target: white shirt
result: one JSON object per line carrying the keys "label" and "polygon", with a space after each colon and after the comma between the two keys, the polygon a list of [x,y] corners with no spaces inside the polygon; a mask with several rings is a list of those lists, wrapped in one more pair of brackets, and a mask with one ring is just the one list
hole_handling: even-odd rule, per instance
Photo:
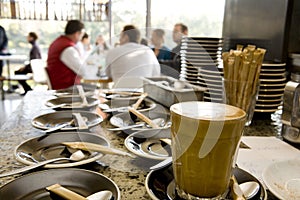
{"label": "white shirt", "polygon": [[78,42],[77,42],[75,46],[76,46],[76,47],[79,51],[80,56],[82,60],[86,60],[89,55],[91,52],[91,50],[88,50],[88,47],[80,41]]}
{"label": "white shirt", "polygon": [[118,81],[120,78],[131,77],[152,77],[160,75],[160,66],[156,57],[153,51],[148,47],[144,45],[139,44],[130,42],[122,45],[111,50],[107,53],[106,62],[107,67],[106,70],[106,74],[111,77],[114,82]]}
{"label": "white shirt", "polygon": [[75,47],[70,46],[63,50],[63,51],[60,56],[60,60],[69,68],[77,74],[83,77],[85,76],[86,72],[84,65],[84,61],[82,60],[78,51]]}

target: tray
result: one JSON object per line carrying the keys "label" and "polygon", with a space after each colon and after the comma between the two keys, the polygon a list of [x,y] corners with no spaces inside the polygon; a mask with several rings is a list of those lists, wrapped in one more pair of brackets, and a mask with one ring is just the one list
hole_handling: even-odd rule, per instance
{"label": "tray", "polygon": [[205,88],[197,86],[195,86],[187,82],[175,79],[171,77],[165,76],[160,77],[144,78],[143,79],[144,84],[143,86],[144,92],[148,93],[148,96],[154,100],[167,107],[169,107],[174,104],[179,102],[192,101],[202,101]]}

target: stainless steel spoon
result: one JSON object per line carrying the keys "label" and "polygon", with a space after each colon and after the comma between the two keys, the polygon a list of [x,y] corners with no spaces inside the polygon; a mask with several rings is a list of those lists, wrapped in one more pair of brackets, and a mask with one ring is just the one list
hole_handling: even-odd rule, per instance
{"label": "stainless steel spoon", "polygon": [[54,109],[63,107],[67,105],[66,103],[63,103],[59,104],[49,107],[50,109]]}
{"label": "stainless steel spoon", "polygon": [[43,161],[39,162],[35,164],[31,165],[18,169],[5,173],[0,174],[0,178],[2,177],[9,176],[21,173],[32,170],[33,169],[41,167],[47,164],[59,161],[67,160],[72,161],[78,161],[82,160],[85,156],[81,150],[79,150],[75,152],[68,158],[63,157],[61,158],[56,158]]}
{"label": "stainless steel spoon", "polygon": [[166,166],[171,164],[172,162],[172,157],[169,157],[164,160],[155,165],[150,167],[150,170],[156,170],[166,167]]}
{"label": "stainless steel spoon", "polygon": [[69,125],[72,125],[74,123],[74,119],[71,120],[71,121],[64,123],[49,129],[44,131],[44,133],[50,133],[61,129]]}
{"label": "stainless steel spoon", "polygon": [[253,181],[247,181],[249,182],[245,182],[240,184],[239,185],[246,199],[250,199],[254,197],[258,192],[260,188],[260,186],[257,182]]}
{"label": "stainless steel spoon", "polygon": [[110,200],[112,197],[112,192],[108,190],[103,190],[105,191],[100,191],[88,196],[88,197],[85,198],[88,200]]}
{"label": "stainless steel spoon", "polygon": [[[109,128],[106,130],[113,131],[118,131],[131,129],[135,128],[142,127],[144,126],[149,128],[150,126],[145,123],[147,122],[142,122],[140,123],[131,125],[115,128]],[[153,119],[152,121],[159,126],[161,126],[163,124],[164,126],[165,122],[163,118],[155,118],[157,119]]]}

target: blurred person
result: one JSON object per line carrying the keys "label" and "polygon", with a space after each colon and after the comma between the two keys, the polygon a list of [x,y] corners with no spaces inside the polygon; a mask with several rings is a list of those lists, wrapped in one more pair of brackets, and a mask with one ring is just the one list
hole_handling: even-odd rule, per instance
{"label": "blurred person", "polygon": [[113,82],[117,82],[121,79],[130,77],[134,78],[147,77],[160,76],[160,66],[156,57],[153,51],[148,47],[144,45],[140,44],[140,32],[135,26],[131,25],[125,25],[121,33],[119,38],[120,46],[116,47],[108,52],[106,59],[106,73],[108,77],[112,78]]}
{"label": "blurred person", "polygon": [[81,21],[77,20],[68,21],[64,32],[65,34],[60,36],[53,41],[48,50],[47,66],[47,70],[50,80],[52,88],[56,90],[59,89],[63,89],[80,83],[81,77],[85,76],[85,70],[83,66],[83,61],[80,56],[79,52],[76,47],[76,43],[81,40],[84,33],[84,25]]}
{"label": "blurred person", "polygon": [[146,38],[142,38],[140,42],[140,44],[147,46],[148,46],[148,40]]}
{"label": "blurred person", "polygon": [[[8,40],[5,29],[0,25],[0,55],[7,55],[7,52]],[[3,66],[3,62],[4,61],[0,60],[0,76],[2,76]]]}
{"label": "blurred person", "polygon": [[84,34],[79,42],[77,42],[76,47],[78,48],[80,55],[83,60],[87,59],[86,58],[89,54],[91,50],[90,38],[88,34],[86,33],[84,33]]}
{"label": "blurred person", "polygon": [[95,55],[100,56],[98,55],[105,56],[107,52],[110,48],[107,44],[103,36],[104,35],[99,34],[96,39],[95,44],[95,46],[91,54],[91,55]]}
{"label": "blurred person", "polygon": [[99,34],[101,35],[98,35],[96,39],[95,46],[99,48],[101,50],[105,50],[103,51],[108,50],[110,49],[105,40],[103,36],[104,35]]}
{"label": "blurred person", "polygon": [[[34,32],[29,32],[29,34],[27,36],[27,41],[32,45],[29,54],[29,61],[33,60],[34,59],[41,59],[41,51],[37,43],[38,37],[38,35]],[[30,63],[30,61],[28,64],[16,71],[15,70],[15,74],[23,74],[32,73],[32,69]],[[21,84],[24,90],[24,93],[20,95],[25,95],[28,91],[32,90],[32,89],[25,80],[19,80],[18,82]]]}
{"label": "blurred person", "polygon": [[[100,34],[96,37],[95,46],[90,54],[87,58],[86,61],[88,69],[89,72],[92,77],[96,76],[101,77],[106,76],[104,71],[105,65],[106,56],[107,52],[110,48],[109,47],[104,39],[103,35]],[[96,72],[93,71],[97,70],[96,71]]]}
{"label": "blurred person", "polygon": [[154,52],[158,60],[159,61],[170,60],[171,58],[171,53],[169,48],[164,45],[164,41],[165,31],[162,29],[156,29],[152,31],[151,41],[154,47],[152,49]]}
{"label": "blurred person", "polygon": [[172,34],[173,40],[176,44],[176,46],[172,49],[171,54],[171,58],[173,61],[172,65],[173,69],[175,69],[179,74],[180,72],[180,56],[181,40],[182,36],[187,36],[188,34],[188,27],[182,23],[177,23],[174,25],[173,32],[173,36]]}

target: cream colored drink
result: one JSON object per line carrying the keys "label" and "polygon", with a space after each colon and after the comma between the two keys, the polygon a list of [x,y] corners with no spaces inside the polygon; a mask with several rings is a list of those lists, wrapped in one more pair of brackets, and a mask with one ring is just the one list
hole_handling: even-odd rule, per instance
{"label": "cream colored drink", "polygon": [[217,197],[224,193],[228,186],[234,163],[234,157],[244,128],[246,117],[246,113],[241,109],[230,105],[215,103],[194,101],[192,102],[184,102],[172,105],[170,109],[172,124],[171,128],[172,136],[172,146],[173,168],[176,185],[178,194],[183,198],[189,199],[186,194],[196,197],[207,198]]}

